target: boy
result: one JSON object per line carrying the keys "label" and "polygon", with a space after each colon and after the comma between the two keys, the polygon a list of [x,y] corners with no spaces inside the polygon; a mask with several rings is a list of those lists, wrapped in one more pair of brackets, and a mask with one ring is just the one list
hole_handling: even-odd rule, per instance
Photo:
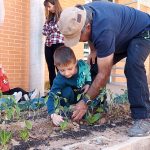
{"label": "boy", "polygon": [[86,93],[91,83],[91,78],[90,69],[89,65],[82,60],[77,61],[74,53],[72,49],[68,47],[64,46],[62,46],[55,51],[54,56],[54,64],[57,68],[59,71],[55,79],[54,80],[53,85],[49,94],[49,98],[47,104],[48,109],[48,113],[50,116],[54,124],[58,126],[61,123],[59,122],[63,122],[63,117],[55,113],[54,103],[53,94],[56,94],[56,96],[58,92],[61,92],[61,95],[62,97],[67,99],[68,101],[67,103],[60,101],[62,102],[60,102],[62,106],[66,106],[69,105],[78,103],[77,98],[78,93],[75,91],[83,91],[83,93]]}

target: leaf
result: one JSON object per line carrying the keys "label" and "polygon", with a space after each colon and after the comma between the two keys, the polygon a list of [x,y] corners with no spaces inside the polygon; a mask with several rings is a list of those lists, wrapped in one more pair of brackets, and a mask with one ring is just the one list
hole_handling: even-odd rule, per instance
{"label": "leaf", "polygon": [[15,112],[15,110],[12,106],[11,108],[7,108],[6,111],[6,113],[8,120],[12,120],[11,119]]}
{"label": "leaf", "polygon": [[104,109],[102,107],[98,107],[100,108],[97,108],[96,112],[100,113],[104,112]]}
{"label": "leaf", "polygon": [[78,102],[81,98],[82,94],[78,94],[77,96],[77,100]]}
{"label": "leaf", "polygon": [[68,122],[66,120],[60,123],[60,127],[62,131],[66,130],[68,126]]}
{"label": "leaf", "polygon": [[55,111],[55,113],[59,114],[57,113],[59,113],[59,109],[57,108]]}
{"label": "leaf", "polygon": [[27,141],[29,138],[29,131],[26,129],[24,129],[20,131],[19,134],[22,140]]}
{"label": "leaf", "polygon": [[69,107],[65,106],[63,107],[63,111],[66,115],[68,111],[69,113]]}
{"label": "leaf", "polygon": [[16,109],[16,114],[17,116],[15,117],[19,118],[20,114],[20,109],[18,105],[16,105],[15,109],[16,107],[15,111]]}
{"label": "leaf", "polygon": [[97,122],[100,118],[102,116],[98,113],[96,114],[94,114],[92,118],[93,123]]}
{"label": "leaf", "polygon": [[87,118],[86,119],[89,124],[93,124],[99,120],[101,116],[98,112],[97,114],[95,114],[91,116],[87,116]]}
{"label": "leaf", "polygon": [[44,99],[44,103],[46,104],[48,100],[49,96],[46,96]]}
{"label": "leaf", "polygon": [[54,104],[55,108],[57,108],[59,103],[59,100],[55,98],[54,99]]}
{"label": "leaf", "polygon": [[25,124],[27,129],[31,130],[32,128],[32,123],[30,121],[26,120],[25,119]]}
{"label": "leaf", "polygon": [[3,146],[7,144],[11,139],[12,137],[12,133],[8,131],[4,130],[1,130],[0,133],[0,142]]}
{"label": "leaf", "polygon": [[64,102],[67,103],[69,101],[65,98],[63,98]]}

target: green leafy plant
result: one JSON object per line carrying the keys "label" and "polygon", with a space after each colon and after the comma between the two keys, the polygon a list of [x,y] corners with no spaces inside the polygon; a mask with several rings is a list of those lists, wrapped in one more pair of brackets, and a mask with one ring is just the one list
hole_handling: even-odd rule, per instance
{"label": "green leafy plant", "polygon": [[69,129],[68,128],[68,121],[64,120],[66,121],[60,123],[60,127],[62,131]]}
{"label": "green leafy plant", "polygon": [[106,105],[105,107],[106,95],[106,88],[104,88],[100,90],[99,94],[95,100],[93,101],[92,102],[89,107],[88,111],[87,111],[85,119],[89,125],[91,125],[95,123],[102,117],[102,113],[106,111],[105,110]]}
{"label": "green leafy plant", "polygon": [[61,93],[59,91],[57,94],[51,93],[53,97],[54,101],[55,113],[59,114],[65,117],[66,121],[67,120],[69,119],[67,113],[68,115],[70,113],[70,109],[68,105],[68,107],[66,106],[61,106],[60,102],[63,101],[67,104],[68,100],[65,98],[61,97]]}
{"label": "green leafy plant", "polygon": [[27,141],[29,138],[29,131],[26,127],[25,129],[20,130],[19,134],[22,140]]}
{"label": "green leafy plant", "polygon": [[2,95],[2,92],[0,95],[0,110],[2,113],[3,111],[5,115],[4,116],[3,120],[8,120],[19,119],[20,115],[20,108],[18,106],[18,102],[17,104],[15,98],[11,95]]}
{"label": "green leafy plant", "polygon": [[115,102],[113,103],[119,104],[123,104],[128,102],[128,95],[127,90],[121,89],[123,92],[123,93],[119,95],[120,94],[116,94],[113,100]]}
{"label": "green leafy plant", "polygon": [[26,120],[25,121],[25,127],[29,130],[33,129],[32,128],[32,123],[30,121]]}
{"label": "green leafy plant", "polygon": [[4,130],[1,130],[0,133],[0,143],[4,148],[8,142],[9,144],[9,140],[10,141],[12,137],[12,133],[8,131]]}
{"label": "green leafy plant", "polygon": [[97,114],[90,114],[86,116],[86,121],[89,122],[87,123],[91,125],[95,123],[101,118],[101,114],[99,113],[95,113]]}
{"label": "green leafy plant", "polygon": [[25,126],[21,131],[20,129],[19,136],[20,136],[22,140],[27,141],[28,141],[29,137],[29,132],[32,128],[32,123],[30,121],[26,120],[25,120],[24,124],[25,122]]}
{"label": "green leafy plant", "polygon": [[71,116],[70,114],[72,114],[71,111],[70,106],[61,106],[60,102],[63,101],[67,104],[68,100],[65,98],[61,97],[61,93],[59,91],[57,94],[51,93],[51,97],[52,95],[54,100],[55,113],[59,114],[59,115],[63,116],[64,120],[64,122],[61,122],[60,125],[60,129],[63,131],[68,129],[69,121],[69,120]]}

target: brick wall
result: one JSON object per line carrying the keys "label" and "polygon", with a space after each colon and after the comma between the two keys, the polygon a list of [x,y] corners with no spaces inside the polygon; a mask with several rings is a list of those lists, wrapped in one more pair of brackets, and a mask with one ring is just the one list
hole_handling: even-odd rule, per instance
{"label": "brick wall", "polygon": [[[29,17],[30,19],[30,8],[29,10],[30,1],[28,0],[25,1],[21,0],[8,0],[6,1],[4,0],[5,10],[5,20],[2,27],[0,27],[0,64],[2,64],[7,72],[7,76],[8,76],[10,82],[11,88],[19,86],[20,87],[27,89],[29,88],[29,31],[30,27],[29,26],[30,22]],[[60,0],[61,4],[63,8],[75,5],[79,3],[84,3],[84,0],[78,1],[80,0],[74,0],[70,1],[66,0]],[[83,54],[83,44],[78,44],[77,46],[72,49],[74,49],[77,56],[77,58],[82,58]],[[45,64],[46,71],[45,80],[49,79],[48,78],[47,67]]]}
{"label": "brick wall", "polygon": [[28,68],[29,60],[29,0],[24,1],[22,0],[4,0],[5,10],[5,19],[3,24],[4,25],[0,27],[0,64],[2,64],[7,72],[11,87],[14,87],[19,86],[27,89],[28,87],[28,76],[29,72]]}

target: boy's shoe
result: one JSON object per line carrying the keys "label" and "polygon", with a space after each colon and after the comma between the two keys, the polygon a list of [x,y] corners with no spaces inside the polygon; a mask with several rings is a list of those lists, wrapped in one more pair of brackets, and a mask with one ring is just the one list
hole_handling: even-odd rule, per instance
{"label": "boy's shoe", "polygon": [[150,134],[150,119],[137,119],[139,120],[135,120],[133,125],[128,131],[128,136],[133,137],[139,137],[146,136]]}
{"label": "boy's shoe", "polygon": [[30,99],[34,99],[39,97],[39,93],[38,89],[34,89],[33,91],[29,93]]}
{"label": "boy's shoe", "polygon": [[24,94],[18,102],[26,101],[30,100],[28,94]]}
{"label": "boy's shoe", "polygon": [[18,104],[18,102],[22,97],[22,92],[20,91],[21,92],[16,92],[13,94],[16,101]]}
{"label": "boy's shoe", "polygon": [[23,94],[25,95],[23,96],[25,101],[26,101],[30,100],[28,95],[27,94]]}

